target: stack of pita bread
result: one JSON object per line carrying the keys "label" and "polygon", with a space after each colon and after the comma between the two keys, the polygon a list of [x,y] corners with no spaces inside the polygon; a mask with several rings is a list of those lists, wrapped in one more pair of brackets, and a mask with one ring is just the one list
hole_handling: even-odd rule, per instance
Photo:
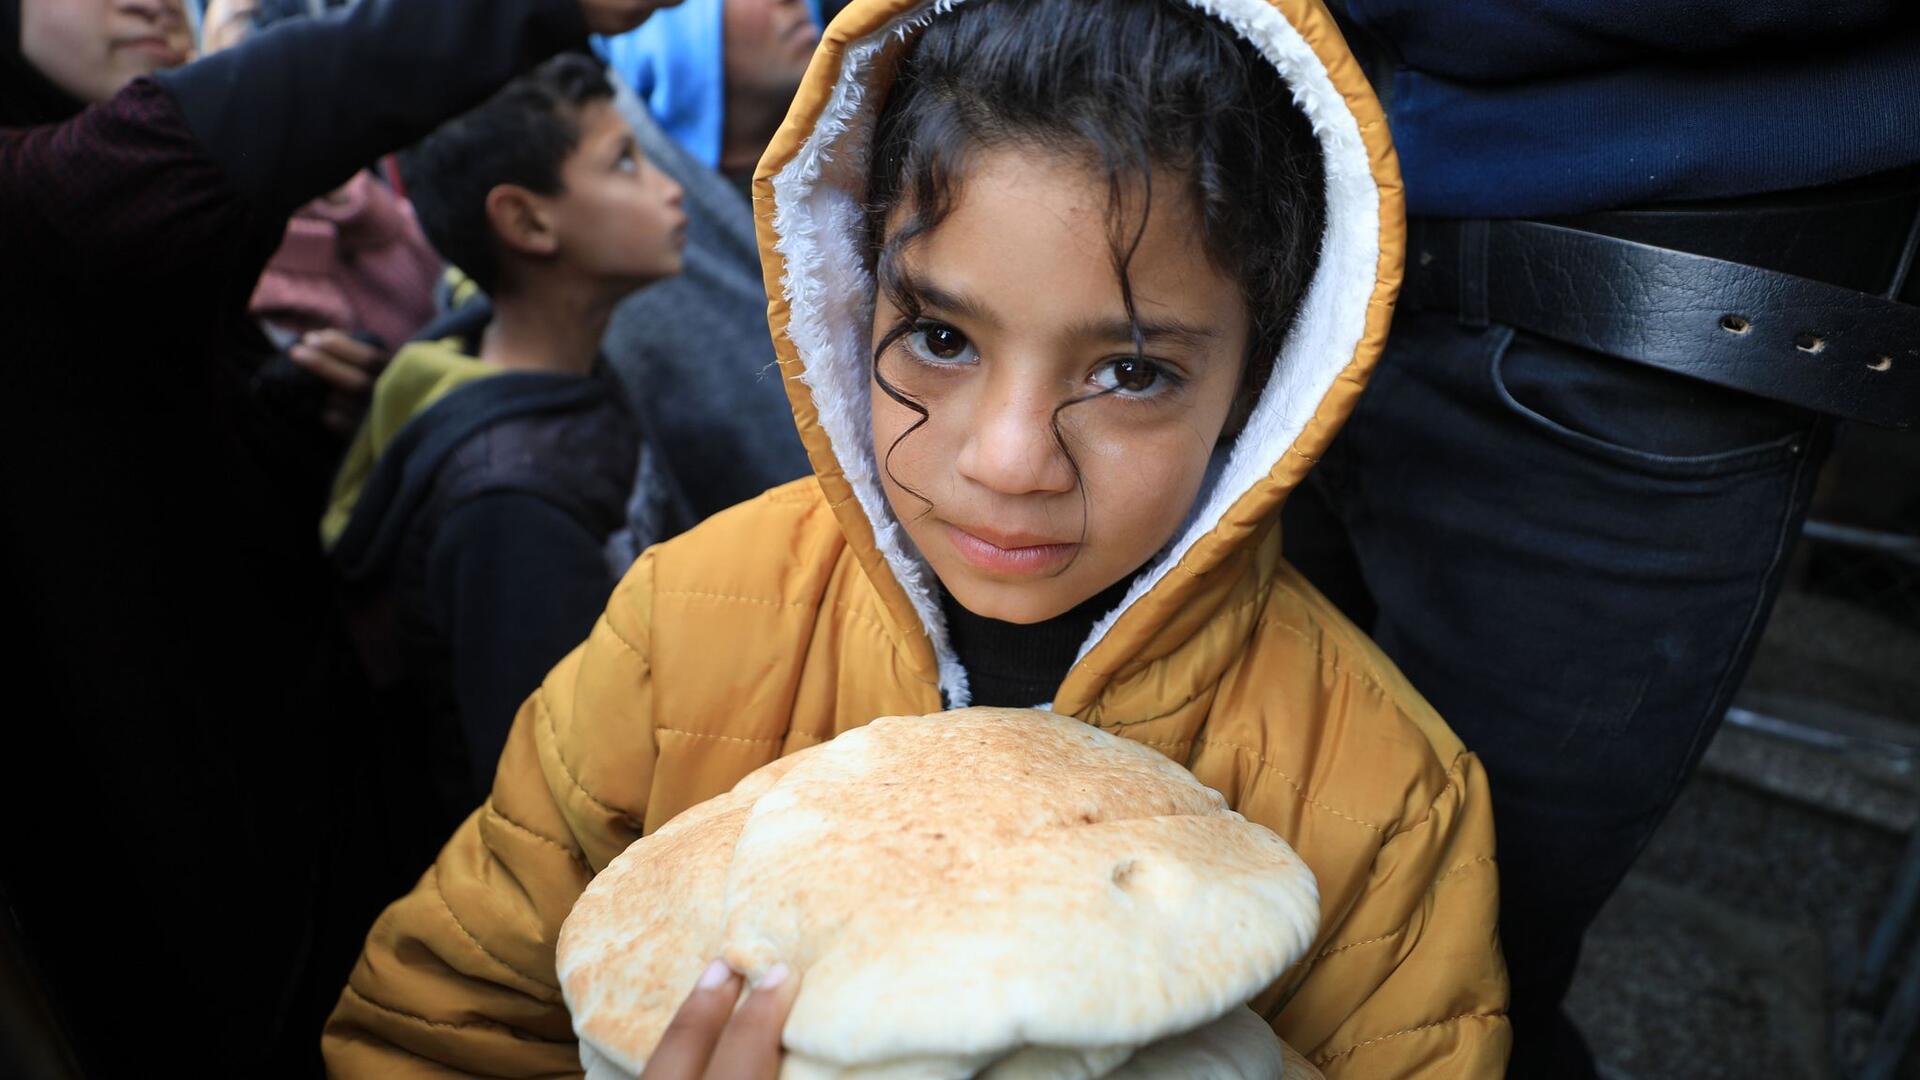
{"label": "stack of pita bread", "polygon": [[581,896],[558,937],[558,968],[589,1080],[636,1077],[702,970],[717,955],[753,979],[780,961],[803,973],[799,995],[784,1030],[783,1079],[914,1080],[979,1076],[997,1080],[1078,1080],[1172,1076],[1248,1080],[1319,1076],[1243,1004],[1279,977],[1313,942],[1319,903],[1313,875],[1282,839],[1227,809],[1223,798],[1157,752],[1068,718],[1030,710],[968,709],[922,717],[889,717],[759,768],[728,793],[687,810],[613,860]]}

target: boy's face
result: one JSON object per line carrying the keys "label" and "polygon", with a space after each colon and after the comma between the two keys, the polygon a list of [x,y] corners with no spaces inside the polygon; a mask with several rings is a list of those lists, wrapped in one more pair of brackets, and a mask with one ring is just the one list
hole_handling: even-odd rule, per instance
{"label": "boy's face", "polygon": [[[1107,184],[1079,163],[1019,150],[995,150],[975,158],[945,219],[905,251],[902,266],[924,304],[917,323],[883,352],[875,367],[887,383],[926,409],[926,418],[896,401],[876,381],[871,394],[874,446],[888,503],[948,591],[969,611],[1006,622],[1033,623],[1062,614],[1140,567],[1171,539],[1196,498],[1239,387],[1250,330],[1241,290],[1207,260],[1183,178],[1155,173],[1152,208],[1128,269],[1146,357],[1137,359],[1114,265]],[[875,347],[902,317],[882,293],[876,305]],[[1120,216],[1131,233],[1140,203],[1136,193]]]}
{"label": "boy's face", "polygon": [[584,277],[631,289],[680,272],[688,222],[681,208],[682,188],[647,159],[636,144],[632,130],[610,101],[596,99],[579,108],[577,119],[581,134],[575,150],[562,166],[562,192],[546,199],[558,237],[558,258]]}
{"label": "boy's face", "polygon": [[181,0],[24,0],[21,10],[21,50],[28,61],[54,85],[84,103],[106,101],[136,77],[183,64],[192,57],[192,43]]}

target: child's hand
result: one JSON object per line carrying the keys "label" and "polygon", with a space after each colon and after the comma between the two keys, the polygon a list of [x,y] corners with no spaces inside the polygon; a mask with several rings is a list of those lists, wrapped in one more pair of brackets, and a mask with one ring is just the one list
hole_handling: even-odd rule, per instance
{"label": "child's hand", "polygon": [[781,1060],[781,1032],[798,990],[799,979],[783,965],[776,965],[736,1010],[735,1005],[743,985],[742,977],[716,959],[675,1015],[641,1075],[641,1080],[734,1080],[738,1078],[769,1080],[778,1074]]}
{"label": "child's hand", "polygon": [[595,34],[608,35],[620,34],[637,26],[656,9],[675,3],[679,0],[582,0],[582,9],[589,30]]}

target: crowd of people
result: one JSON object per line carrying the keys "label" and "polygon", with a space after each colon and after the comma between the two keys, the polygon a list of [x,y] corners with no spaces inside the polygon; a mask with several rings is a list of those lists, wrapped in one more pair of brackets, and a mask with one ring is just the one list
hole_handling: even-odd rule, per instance
{"label": "crowd of people", "polygon": [[[1824,458],[1843,420],[1905,424],[1919,406],[1920,18],[1887,3],[1837,18],[1792,6],[1356,3],[1147,0],[858,0],[844,11],[777,0],[0,0],[0,341],[6,342],[4,599],[23,636],[12,650],[0,966],[19,1067],[108,1077],[180,1062],[201,1075],[550,1075],[579,1069],[552,951],[571,901],[613,854],[768,761],[876,718],[972,705],[1046,706],[1163,750],[1295,846],[1318,877],[1324,920],[1313,955],[1252,1005],[1328,1076],[1596,1076],[1592,1052],[1562,1009],[1584,933],[1690,775],[1753,654]],[[728,1020],[741,975],[689,986],[689,1027],[650,1077],[768,1069],[792,981]]]}

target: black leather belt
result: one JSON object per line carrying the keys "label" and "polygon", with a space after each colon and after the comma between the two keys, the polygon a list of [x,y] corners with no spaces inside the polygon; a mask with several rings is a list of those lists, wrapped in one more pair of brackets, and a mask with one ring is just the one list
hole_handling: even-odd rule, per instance
{"label": "black leather belt", "polygon": [[1696,207],[1617,212],[1551,221],[1414,219],[1410,224],[1407,281],[1400,298],[1406,308],[1453,311],[1468,325],[1505,324],[1558,341],[1824,413],[1902,429],[1920,419],[1920,306],[1891,299],[1899,285],[1920,278],[1913,265],[1920,234],[1920,188],[1905,180],[1868,189]]}

